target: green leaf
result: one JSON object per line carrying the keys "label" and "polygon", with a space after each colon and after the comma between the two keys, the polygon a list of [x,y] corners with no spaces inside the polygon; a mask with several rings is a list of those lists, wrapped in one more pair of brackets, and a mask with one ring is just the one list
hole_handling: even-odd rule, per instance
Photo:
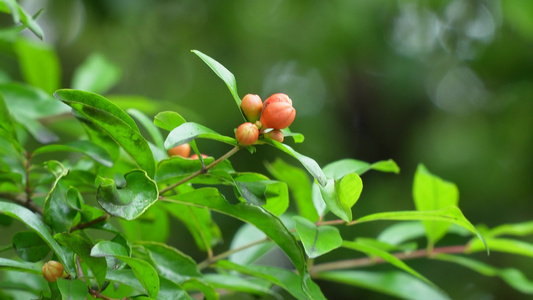
{"label": "green leaf", "polygon": [[216,266],[222,268],[239,272],[246,275],[264,279],[284,289],[297,299],[305,300],[310,299],[317,300],[326,299],[317,285],[308,276],[306,279],[306,290],[303,290],[300,284],[301,278],[296,274],[290,270],[267,266],[253,265],[239,265],[223,260],[216,263]]}
{"label": "green leaf", "polygon": [[82,300],[87,299],[88,292],[87,285],[84,281],[77,279],[59,279],[57,282],[58,287],[61,292],[62,298],[64,300]]}
{"label": "green leaf", "polygon": [[256,173],[239,173],[234,178],[233,182],[238,192],[237,197],[242,197],[244,202],[245,201],[255,205],[260,205],[274,215],[278,216],[285,212],[289,206],[288,189],[287,185],[281,182],[269,180],[266,176]]}
{"label": "green leaf", "polygon": [[0,2],[0,10],[7,13],[11,13],[13,18],[14,23],[18,23],[20,22],[31,31],[40,39],[43,40],[43,32],[39,25],[33,20],[38,17],[42,10],[36,13],[33,17],[26,12],[15,0],[5,0],[2,2]]}
{"label": "green leaf", "polygon": [[240,249],[243,247],[248,246],[250,243],[259,242],[258,244],[244,248],[241,251],[235,252],[229,256],[229,260],[234,263],[242,265],[250,265],[270,250],[275,247],[275,243],[266,240],[266,235],[254,226],[248,223],[244,223],[237,231],[233,237],[230,247],[231,250]]}
{"label": "green leaf", "polygon": [[202,252],[210,251],[212,247],[222,241],[222,236],[219,227],[212,219],[210,210],[204,207],[196,207],[188,205],[176,203],[165,203],[165,209],[172,215],[182,222],[192,235],[197,246]]}
{"label": "green leaf", "polygon": [[38,234],[33,231],[19,231],[13,236],[12,241],[13,247],[17,254],[22,260],[30,262],[35,262],[39,261],[43,259],[47,256],[50,251],[50,248],[47,243],[44,242]]}
{"label": "green leaf", "polygon": [[[425,236],[426,234],[425,228],[423,224],[417,221],[410,222],[406,222],[398,223],[392,225],[388,227],[379,234],[377,238],[380,241],[385,242],[392,245],[399,245],[409,240],[419,238]],[[462,236],[466,236],[470,235],[470,232],[462,227],[452,224],[447,233],[452,233],[457,234]]]}
{"label": "green leaf", "polygon": [[83,64],[78,67],[74,72],[71,85],[73,89],[83,90],[95,93],[104,93],[107,91],[119,81],[121,76],[121,71],[119,67],[111,62],[101,53],[93,53],[85,60]]}
{"label": "green leaf", "polygon": [[430,299],[435,300],[451,299],[446,294],[421,280],[403,272],[395,271],[381,272],[359,271],[330,271],[317,273],[317,278],[324,280],[332,281],[368,289],[381,293],[403,299],[424,300]]}
{"label": "green leaf", "polygon": [[[175,283],[171,281],[164,278],[160,278],[160,289],[157,295],[157,299],[166,300],[174,300],[178,299],[183,300],[192,300],[195,298],[190,297],[182,287]],[[213,299],[206,297],[206,300]]]}
{"label": "green leaf", "polygon": [[252,224],[262,231],[276,243],[287,255],[291,260],[303,279],[307,275],[306,261],[301,248],[293,236],[287,229],[280,220],[262,208],[245,203],[241,203],[234,205],[229,204],[219,192],[214,188],[202,188],[191,192],[185,193],[165,198],[166,201],[208,208]]}
{"label": "green leaf", "polygon": [[309,258],[315,258],[340,247],[343,241],[338,229],[332,226],[322,226],[318,227],[312,222],[305,218],[298,216],[294,216],[293,219],[295,223],[298,234],[299,235],[305,250]]}
{"label": "green leaf", "polygon": [[145,114],[135,109],[128,109],[127,112],[137,120],[140,122],[150,135],[151,136],[154,143],[159,149],[164,149],[164,145],[163,138],[159,130]]}
{"label": "green leaf", "polygon": [[82,261],[86,264],[91,271],[97,282],[99,287],[101,287],[105,279],[107,270],[107,264],[105,259],[100,257],[91,257],[91,249],[94,245],[88,239],[77,234],[69,233],[60,233],[55,235],[55,239],[60,243],[66,246],[79,256]]}
{"label": "green leaf", "polygon": [[486,237],[495,237],[503,235],[524,236],[533,234],[533,221],[526,222],[511,224],[504,224],[496,227],[485,233]]}
{"label": "green leaf", "polygon": [[[533,244],[522,241],[511,239],[499,238],[495,238],[488,236],[490,237],[486,237],[484,241],[492,251],[501,252],[512,254],[527,256],[529,257],[533,257]],[[466,252],[474,252],[483,251],[484,245],[481,240],[477,239],[471,242]]]}
{"label": "green leaf", "polygon": [[67,197],[67,189],[62,182],[63,178],[68,175],[68,170],[61,164],[57,162],[59,167],[60,173],[56,174],[56,179],[49,192],[45,200],[43,211],[43,219],[52,229],[54,233],[65,232],[69,231],[78,213],[76,209],[72,208]]}
{"label": "green leaf", "polygon": [[150,297],[155,299],[158,295],[160,282],[159,278],[154,268],[148,263],[142,260],[124,255],[126,250],[121,246],[108,241],[104,241],[97,244],[90,250],[93,257],[104,257],[113,256],[123,261],[129,265],[138,280],[142,285],[144,289]]}
{"label": "green leaf", "polygon": [[432,282],[422,275],[410,267],[401,260],[397,258],[391,254],[385,251],[368,244],[360,242],[357,239],[355,242],[345,241],[342,244],[343,247],[362,252],[370,256],[376,256],[380,258],[394,266],[412,275],[434,287],[437,287]]}
{"label": "green leaf", "polygon": [[286,153],[300,161],[300,162],[304,167],[318,182],[321,186],[325,186],[327,181],[326,176],[318,164],[313,159],[303,155],[297,152],[289,146],[270,139],[265,139],[264,142]]}
{"label": "green leaf", "polygon": [[154,118],[154,124],[159,127],[165,130],[170,131],[187,122],[186,121],[180,114],[172,111],[165,111],[157,114]]}
{"label": "green leaf", "polygon": [[20,7],[16,1],[17,0],[3,0],[3,1],[5,5],[8,10],[3,10],[7,13],[11,13],[13,20],[14,23],[19,23],[20,21],[20,14],[19,9]]}
{"label": "green leaf", "polygon": [[179,126],[171,131],[164,142],[164,146],[167,150],[176,146],[187,143],[197,138],[202,138],[209,139],[229,144],[237,147],[237,143],[236,139],[218,134],[218,133],[202,125],[195,123],[191,122],[187,122]]}
{"label": "green leaf", "polygon": [[113,167],[113,161],[108,152],[102,147],[90,141],[84,140],[77,140],[63,144],[49,145],[43,146],[37,149],[33,153],[33,155],[37,155],[45,153],[58,152],[64,151],[75,152],[84,154],[98,162],[107,167]]}
{"label": "green leaf", "polygon": [[152,206],[140,216],[134,220],[128,220],[118,219],[125,235],[130,242],[141,241],[149,241],[166,242],[169,235],[169,219],[166,211],[158,206]]}
{"label": "green leaf", "polygon": [[300,215],[312,221],[318,221],[319,217],[317,211],[309,200],[312,198],[311,185],[307,174],[301,169],[286,163],[278,157],[273,163],[265,163],[267,170],[277,179],[286,183],[295,201],[299,215]]}
{"label": "green leaf", "polygon": [[387,220],[406,221],[410,220],[433,221],[445,222],[458,225],[466,229],[477,236],[481,240],[482,240],[488,253],[489,249],[484,239],[476,229],[464,216],[459,208],[455,206],[450,206],[450,207],[434,211],[407,211],[387,212],[371,214],[360,218],[356,220],[356,224],[372,221],[383,220]]}
{"label": "green leaf", "polygon": [[[445,181],[429,172],[421,163],[417,169],[414,180],[413,189],[413,195],[416,208],[419,211],[439,210],[451,206],[457,206],[459,199],[459,192],[455,184]],[[445,235],[450,225],[449,223],[430,221],[424,221],[423,223],[425,227],[428,240],[428,247],[430,248]]]}
{"label": "green leaf", "polygon": [[283,136],[286,137],[291,137],[293,138],[295,143],[302,143],[305,139],[304,135],[300,133],[295,133],[291,131],[289,127],[286,128],[281,130],[283,132]]}
{"label": "green leaf", "polygon": [[149,147],[148,143],[140,133],[133,119],[113,103],[101,96],[92,93],[75,90],[59,90],[54,93],[55,97],[71,107],[82,116],[87,119],[116,142],[119,146],[123,148],[128,155],[136,164],[140,168],[146,171],[147,175],[153,178],[155,171],[155,164],[152,152]]}
{"label": "green leaf", "polygon": [[495,277],[494,276],[500,277],[503,280],[510,286],[519,291],[526,294],[533,295],[533,281],[529,280],[522,272],[516,269],[512,268],[500,269],[472,259],[467,257],[444,254],[438,254],[433,258],[444,261],[455,263],[475,271],[485,276]]}
{"label": "green leaf", "polygon": [[320,186],[321,195],[329,210],[340,218],[347,222],[352,221],[352,213],[351,208],[358,200],[362,191],[363,185],[361,179],[357,173],[350,173],[338,180],[330,179],[324,187]]}
{"label": "green leaf", "polygon": [[262,295],[270,295],[278,299],[282,300],[284,298],[264,284],[249,279],[241,278],[243,277],[238,275],[232,274],[207,274],[202,278],[213,287],[217,289],[221,289],[242,292],[247,294]]}
{"label": "green leaf", "polygon": [[97,201],[109,214],[115,216],[128,220],[132,220],[138,217],[158,200],[158,191],[156,183],[149,177],[145,171],[139,170],[134,170],[124,175],[127,184],[124,188],[118,189],[115,183],[112,179],[104,179],[98,188],[97,193]]}
{"label": "green leaf", "polygon": [[56,241],[50,233],[50,229],[41,221],[40,217],[31,211],[21,206],[12,203],[0,201],[0,213],[7,215],[20,221],[37,233],[50,247],[58,257],[63,264],[66,272],[73,275],[75,271],[72,258]]}
{"label": "green leaf", "polygon": [[[238,94],[237,91],[236,81],[234,75],[222,65],[215,60],[201,52],[197,50],[192,50],[192,52],[202,59],[215,73],[219,77],[225,82],[231,93],[235,101],[237,106],[240,110],[241,99]],[[244,119],[244,114],[243,117]]]}
{"label": "green leaf", "polygon": [[33,274],[42,275],[42,273],[41,268],[31,263],[17,261],[0,257],[0,270],[12,270],[22,272],[31,273]]}
{"label": "green leaf", "polygon": [[391,159],[384,161],[379,161],[375,163],[371,164],[363,161],[352,159],[342,159],[331,163],[327,165],[323,168],[324,172],[328,178],[333,179],[339,179],[350,173],[356,173],[360,176],[369,170],[376,170],[384,172],[390,172],[398,174],[399,172],[399,168],[395,162]]}
{"label": "green leaf", "polygon": [[160,243],[148,242],[139,242],[138,245],[140,245],[147,250],[149,256],[160,276],[165,278],[180,285],[189,279],[202,276],[198,269],[195,261],[189,256],[172,247]]}
{"label": "green leaf", "polygon": [[53,48],[41,42],[35,42],[21,38],[14,45],[14,49],[17,55],[23,77],[31,85],[38,87],[51,94],[59,87],[61,78],[61,70],[58,58]]}
{"label": "green leaf", "polygon": [[[177,156],[162,160],[158,165],[156,172],[155,179],[158,183],[177,182],[183,179],[193,173],[201,170],[202,164],[200,160],[185,158]],[[233,180],[230,174],[235,172],[232,167],[229,161],[225,160],[209,170],[206,174],[201,174],[189,181],[190,183],[213,184],[233,184]],[[204,159],[204,165],[208,165],[214,161],[214,158],[210,157]]]}

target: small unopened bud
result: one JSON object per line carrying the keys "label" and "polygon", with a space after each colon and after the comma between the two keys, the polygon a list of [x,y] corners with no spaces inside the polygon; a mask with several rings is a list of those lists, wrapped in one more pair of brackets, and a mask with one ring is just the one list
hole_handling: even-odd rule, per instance
{"label": "small unopened bud", "polygon": [[64,272],[64,268],[63,266],[60,262],[56,261],[49,261],[43,265],[42,269],[42,273],[45,279],[49,282],[56,282],[58,278],[66,278],[67,276],[68,275]]}
{"label": "small unopened bud", "polygon": [[245,146],[249,146],[253,144],[257,141],[259,135],[259,131],[255,124],[248,122],[241,124],[237,129],[235,135],[237,140],[239,144]]}
{"label": "small unopened bud", "polygon": [[273,130],[266,133],[265,132],[264,137],[268,139],[272,139],[277,141],[281,143],[282,141],[283,143],[284,137],[283,132],[280,130]]}
{"label": "small unopened bud", "polygon": [[172,148],[167,151],[168,155],[172,157],[173,156],[178,156],[186,158],[189,157],[190,152],[191,150],[191,146],[187,143]]}
{"label": "small unopened bud", "polygon": [[263,104],[261,99],[258,95],[248,94],[243,97],[240,108],[241,106],[242,111],[246,118],[249,122],[253,123],[258,119],[260,114],[262,110]]}

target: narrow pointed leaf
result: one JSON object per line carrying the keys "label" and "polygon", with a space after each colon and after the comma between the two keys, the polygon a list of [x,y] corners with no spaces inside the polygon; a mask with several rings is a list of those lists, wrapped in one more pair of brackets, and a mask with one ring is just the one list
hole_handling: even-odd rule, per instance
{"label": "narrow pointed leaf", "polygon": [[295,221],[296,229],[306,252],[309,258],[315,258],[338,248],[342,245],[342,238],[337,228],[332,226],[322,226],[318,227],[312,222],[305,218],[298,216],[294,216],[293,219]]}
{"label": "narrow pointed leaf", "polygon": [[36,264],[25,262],[17,261],[0,257],[0,270],[10,270],[29,273],[40,275],[42,275],[42,273],[41,268],[36,265]]}
{"label": "narrow pointed leaf", "polygon": [[356,173],[360,176],[370,170],[375,170],[385,172],[399,173],[399,168],[393,160],[379,161],[375,163],[371,164],[363,161],[352,159],[342,159],[331,163],[327,165],[323,168],[324,172],[328,178],[335,179],[339,179],[350,173]]}
{"label": "narrow pointed leaf", "polygon": [[234,76],[231,72],[218,62],[205,54],[197,50],[192,50],[192,52],[202,59],[215,73],[219,77],[225,82],[231,93],[235,101],[237,106],[240,110],[241,99],[237,92],[237,88],[236,81]]}
{"label": "narrow pointed leaf", "polygon": [[[533,257],[533,244],[518,240],[503,238],[497,238],[489,237],[485,239],[486,244],[490,247],[491,251],[502,252],[512,254],[520,255],[529,257]],[[484,245],[482,241],[478,239],[471,242],[468,248],[467,252],[474,252],[483,251]]]}
{"label": "narrow pointed leaf", "polygon": [[300,161],[300,162],[304,167],[318,182],[321,186],[325,186],[327,181],[326,176],[318,164],[313,159],[303,155],[297,152],[289,146],[270,139],[265,139],[264,142],[286,153]]}
{"label": "narrow pointed leaf", "polygon": [[483,242],[488,253],[489,249],[484,239],[476,229],[464,216],[459,208],[455,206],[451,206],[444,209],[433,211],[407,211],[387,212],[371,214],[360,218],[356,220],[356,224],[365,222],[381,220],[390,220],[405,221],[412,220],[445,222],[458,225],[466,229],[478,237]]}
{"label": "narrow pointed leaf", "polygon": [[97,193],[97,199],[99,204],[111,215],[120,217],[127,220],[132,220],[138,217],[158,200],[158,191],[156,183],[147,175],[145,171],[139,170],[133,170],[125,175],[126,185],[123,189],[118,189],[114,181],[110,179],[105,179],[98,188]]}

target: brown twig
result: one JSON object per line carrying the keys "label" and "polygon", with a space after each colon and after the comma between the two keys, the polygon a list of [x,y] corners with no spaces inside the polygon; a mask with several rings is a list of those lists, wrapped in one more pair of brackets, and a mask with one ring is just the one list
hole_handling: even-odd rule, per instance
{"label": "brown twig", "polygon": [[89,222],[85,223],[81,223],[71,228],[70,232],[72,233],[73,232],[77,230],[81,230],[89,227],[95,224],[106,221],[109,217],[108,213],[103,215]]}

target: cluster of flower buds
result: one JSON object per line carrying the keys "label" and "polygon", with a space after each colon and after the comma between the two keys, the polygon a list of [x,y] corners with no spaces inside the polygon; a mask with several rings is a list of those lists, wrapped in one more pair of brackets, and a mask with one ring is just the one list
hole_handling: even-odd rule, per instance
{"label": "cluster of flower buds", "polygon": [[[242,100],[241,105],[241,109],[248,122],[241,124],[237,129],[236,134],[236,138],[240,145],[247,146],[254,144],[259,137],[259,134],[265,132],[264,138],[272,139],[282,143],[284,138],[281,130],[286,128],[291,125],[295,118],[296,112],[292,105],[292,100],[285,94],[281,93],[277,93],[272,95],[263,103],[258,95],[247,94]],[[264,131],[270,129],[270,131]]]}

